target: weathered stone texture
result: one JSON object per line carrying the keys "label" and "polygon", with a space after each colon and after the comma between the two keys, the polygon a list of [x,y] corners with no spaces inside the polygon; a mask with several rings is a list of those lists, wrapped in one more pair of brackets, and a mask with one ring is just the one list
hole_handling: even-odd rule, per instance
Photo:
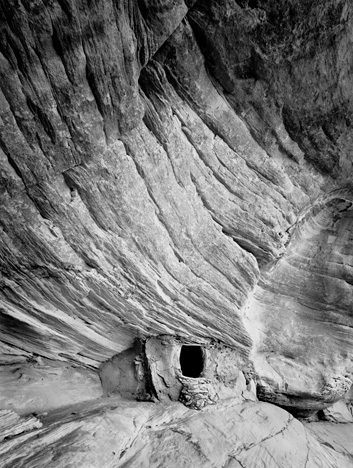
{"label": "weathered stone texture", "polygon": [[[92,467],[104,466],[129,467],[153,467],[162,466],[168,468],[181,467],[242,467],[291,468],[295,467],[326,468],[349,468],[353,465],[348,450],[335,443],[335,449],[327,444],[321,445],[312,433],[311,424],[306,427],[282,409],[262,402],[237,404],[230,400],[222,405],[211,406],[201,411],[190,410],[179,404],[157,405],[149,403],[128,403],[111,399],[79,407],[72,406],[41,418],[42,428],[36,428],[13,439],[6,440],[0,447],[0,461],[3,468],[50,466],[54,468],[63,466]],[[342,432],[330,425],[333,436]],[[321,431],[319,437],[325,441],[325,435]]]}
{"label": "weathered stone texture", "polygon": [[[20,397],[28,398],[30,410],[46,410],[100,396],[97,369],[114,356],[122,356],[139,341],[162,334],[190,341],[213,340],[230,349],[257,380],[260,397],[302,415],[324,409],[344,397],[353,380],[352,299],[353,246],[352,121],[352,5],[350,1],[216,0],[0,0],[0,362],[9,395],[23,369],[28,378],[28,388],[15,393],[8,408],[26,414]],[[93,386],[80,392],[70,385],[62,386],[68,397],[48,399],[42,407],[32,391],[40,377],[48,391],[63,376],[83,388],[85,379]],[[252,458],[231,457],[220,466],[251,466],[260,456],[255,444]],[[298,453],[288,451],[287,467]],[[305,457],[302,465],[320,463]],[[152,465],[163,462],[147,455]],[[187,443],[184,431],[177,440]],[[113,376],[107,394],[116,383]]]}

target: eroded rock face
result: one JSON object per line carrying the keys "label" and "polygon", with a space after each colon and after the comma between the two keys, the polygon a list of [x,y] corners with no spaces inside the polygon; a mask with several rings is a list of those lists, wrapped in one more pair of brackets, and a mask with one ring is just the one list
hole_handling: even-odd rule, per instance
{"label": "eroded rock face", "polygon": [[[13,374],[3,369],[8,389],[16,385],[18,375],[28,375],[28,389],[14,394],[9,409],[25,414],[22,396],[28,397],[30,411],[45,410],[107,394],[116,383],[114,379],[105,390],[99,387],[97,370],[114,356],[128,356],[135,342],[163,334],[189,342],[214,340],[229,348],[246,365],[254,366],[260,397],[300,414],[321,410],[343,398],[353,381],[352,256],[352,58],[351,51],[352,5],[348,0],[296,1],[145,1],[4,0],[0,2],[0,316],[1,366],[15,366]],[[80,387],[86,379],[93,385],[81,393],[66,385],[67,397],[48,399],[46,405],[36,407],[34,390],[39,379],[48,390],[62,374]],[[117,366],[124,370],[125,357]],[[47,377],[50,367],[55,377]]]}
{"label": "eroded rock face", "polygon": [[[321,409],[344,397],[351,387],[352,381],[352,358],[349,350],[352,337],[351,330],[351,303],[352,287],[351,283],[352,261],[350,244],[353,211],[349,193],[343,191],[317,203],[299,222],[295,228],[285,256],[269,271],[264,274],[249,305],[248,313],[249,329],[257,343],[257,349],[254,353],[255,368],[261,368],[261,380],[259,388],[265,399],[276,401],[287,408]],[[262,324],[254,330],[251,326],[252,320]],[[339,198],[340,193],[346,195],[345,199]]]}

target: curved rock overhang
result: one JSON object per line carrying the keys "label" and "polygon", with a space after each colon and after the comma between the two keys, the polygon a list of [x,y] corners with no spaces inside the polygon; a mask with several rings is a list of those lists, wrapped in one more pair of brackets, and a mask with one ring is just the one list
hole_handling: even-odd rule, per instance
{"label": "curved rock overhang", "polygon": [[[1,4],[0,53],[0,227],[1,363],[40,367],[46,358],[58,370],[63,363],[79,365],[91,372],[114,355],[132,348],[135,339],[164,334],[216,339],[233,348],[244,359],[254,359],[260,381],[267,385],[264,397],[281,404],[304,393],[307,400],[324,399],[328,381],[352,377],[351,302],[350,282],[351,216],[343,195],[331,195],[349,183],[352,175],[352,64],[351,51],[352,5],[347,1],[304,2],[210,0],[202,2],[137,2],[57,0],[52,2],[3,0]],[[295,365],[308,377],[291,381]]]}

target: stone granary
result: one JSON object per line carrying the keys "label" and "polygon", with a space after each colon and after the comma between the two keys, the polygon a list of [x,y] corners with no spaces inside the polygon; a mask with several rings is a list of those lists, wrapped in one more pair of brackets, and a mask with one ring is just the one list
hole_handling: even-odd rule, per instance
{"label": "stone granary", "polygon": [[251,371],[242,358],[238,357],[236,352],[229,347],[210,340],[195,340],[185,339],[168,335],[148,338],[144,343],[137,343],[135,347],[130,350],[114,357],[102,366],[100,374],[103,387],[106,394],[118,394],[126,398],[136,398],[140,400],[156,399],[160,401],[180,401],[190,408],[199,409],[210,404],[214,404],[223,399],[241,397],[252,400],[256,400],[255,382],[251,377]]}

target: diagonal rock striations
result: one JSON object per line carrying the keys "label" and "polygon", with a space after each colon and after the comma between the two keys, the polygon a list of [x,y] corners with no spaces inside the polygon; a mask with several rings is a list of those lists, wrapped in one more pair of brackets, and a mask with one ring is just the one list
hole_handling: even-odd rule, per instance
{"label": "diagonal rock striations", "polygon": [[[0,0],[0,408],[10,415],[59,411],[56,424],[43,418],[44,427],[8,440],[6,466],[39,466],[64,457],[61,445],[74,434],[73,445],[82,443],[95,424],[82,401],[97,400],[103,407],[102,369],[111,369],[110,391],[129,390],[139,376],[145,399],[157,400],[154,376],[148,369],[157,369],[166,387],[176,380],[179,360],[148,362],[144,346],[151,338],[222,349],[234,357],[235,373],[244,379],[241,397],[253,395],[256,381],[259,397],[304,417],[347,398],[353,379],[353,302],[352,63],[352,6],[349,1],[185,0]],[[151,452],[187,446],[188,463],[227,467],[252,466],[261,456],[265,466],[291,466],[297,454],[288,447],[284,462],[276,448],[281,435],[264,428],[260,443],[230,429],[219,437],[235,447],[226,451],[228,459],[213,458],[205,445],[222,417],[222,401],[209,422],[202,412],[193,429],[175,428],[173,418],[184,417],[179,403],[162,410],[140,403],[149,415],[166,410],[162,427],[149,436],[145,430],[122,444],[120,466],[169,466]],[[287,439],[298,437],[304,448],[297,466],[332,466],[349,466],[349,454],[344,452],[341,465],[333,460],[334,455],[295,422],[285,428]],[[65,432],[66,416],[57,409],[76,402],[83,419]],[[134,419],[139,404],[129,402],[123,411]],[[24,460],[18,458],[16,438],[28,448]],[[75,467],[99,462],[94,457],[89,461],[77,458]],[[206,438],[191,435],[212,426]],[[284,411],[264,416],[274,422]],[[116,462],[108,457],[106,467]],[[210,371],[205,357],[205,374]]]}

